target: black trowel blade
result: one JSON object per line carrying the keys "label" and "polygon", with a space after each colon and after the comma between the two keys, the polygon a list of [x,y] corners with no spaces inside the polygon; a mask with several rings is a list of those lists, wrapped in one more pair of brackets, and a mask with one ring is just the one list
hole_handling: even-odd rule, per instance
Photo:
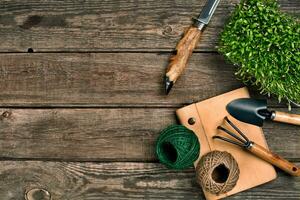
{"label": "black trowel blade", "polygon": [[267,109],[267,101],[265,100],[260,100],[248,98],[240,98],[242,99],[237,99],[229,103],[226,108],[229,114],[233,116],[235,118],[243,122],[259,126],[262,126],[264,121],[267,117],[262,115],[261,116],[260,111],[264,111],[268,112]]}

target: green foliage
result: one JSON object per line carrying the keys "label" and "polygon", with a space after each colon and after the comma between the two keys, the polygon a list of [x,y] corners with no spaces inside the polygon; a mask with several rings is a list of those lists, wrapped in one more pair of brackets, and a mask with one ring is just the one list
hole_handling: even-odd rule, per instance
{"label": "green foliage", "polygon": [[228,23],[221,34],[219,50],[229,61],[239,66],[236,73],[241,80],[245,83],[254,85],[259,87],[260,91],[264,94],[274,94],[279,97],[279,101],[284,98],[300,104],[300,26],[297,20],[279,11],[279,6],[276,0],[243,0],[237,7]]}

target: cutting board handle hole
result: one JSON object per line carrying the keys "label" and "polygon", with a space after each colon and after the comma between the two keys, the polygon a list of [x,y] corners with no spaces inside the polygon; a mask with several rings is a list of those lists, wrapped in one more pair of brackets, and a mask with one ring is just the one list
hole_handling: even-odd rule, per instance
{"label": "cutting board handle hole", "polygon": [[298,169],[296,167],[293,167],[292,169],[295,173]]}
{"label": "cutting board handle hole", "polygon": [[165,158],[167,158],[170,162],[175,163],[177,161],[177,157],[178,157],[176,148],[170,143],[169,142],[165,142],[164,144],[163,142],[162,149],[163,153],[165,154]]}
{"label": "cutting board handle hole", "polygon": [[217,183],[225,183],[227,180],[229,176],[230,170],[223,164],[221,164],[219,165],[213,169],[212,174],[212,179]]}

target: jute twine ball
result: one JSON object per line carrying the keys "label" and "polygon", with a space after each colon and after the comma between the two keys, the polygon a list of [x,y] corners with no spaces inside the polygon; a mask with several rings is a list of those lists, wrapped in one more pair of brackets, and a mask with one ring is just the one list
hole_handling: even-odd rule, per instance
{"label": "jute twine ball", "polygon": [[197,182],[207,191],[213,194],[217,195],[231,191],[235,186],[239,178],[240,171],[238,165],[238,164],[234,158],[230,153],[226,152],[216,151],[212,151],[202,157],[197,166],[196,169]]}
{"label": "jute twine ball", "polygon": [[162,131],[157,141],[156,148],[156,153],[158,158],[161,163],[172,169],[185,169],[192,166],[194,162],[198,159],[200,149],[200,145],[197,137],[194,132],[185,127],[181,125],[171,125]]}

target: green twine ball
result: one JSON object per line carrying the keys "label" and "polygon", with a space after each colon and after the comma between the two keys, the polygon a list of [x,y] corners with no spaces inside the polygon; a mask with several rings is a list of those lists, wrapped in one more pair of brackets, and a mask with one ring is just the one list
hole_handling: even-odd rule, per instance
{"label": "green twine ball", "polygon": [[156,148],[156,153],[158,158],[161,163],[172,169],[185,169],[191,167],[196,160],[198,159],[200,150],[200,145],[197,137],[194,132],[181,125],[171,125],[162,131],[157,141]]}

